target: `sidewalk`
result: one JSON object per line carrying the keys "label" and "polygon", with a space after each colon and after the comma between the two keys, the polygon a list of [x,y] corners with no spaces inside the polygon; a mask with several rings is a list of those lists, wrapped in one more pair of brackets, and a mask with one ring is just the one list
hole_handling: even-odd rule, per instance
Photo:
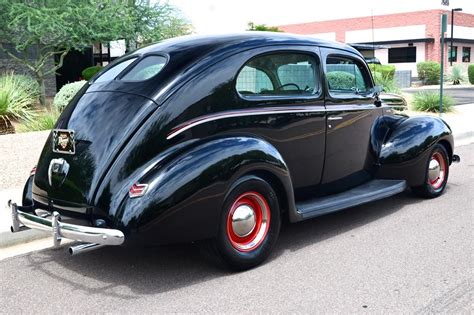
{"label": "sidewalk", "polygon": [[[5,168],[1,171],[0,194],[0,249],[22,243],[30,242],[34,240],[51,236],[46,233],[30,230],[18,233],[10,233],[11,217],[10,209],[5,206],[10,198],[18,203],[21,203],[23,185],[29,174],[29,170],[35,165],[49,132],[35,132],[33,133],[28,133],[0,136],[0,151],[11,153],[0,155],[0,164]],[[474,125],[472,121],[474,118],[474,103],[454,107],[455,111],[451,113],[443,114],[442,117],[452,128],[455,140],[455,146],[466,145],[474,142]],[[411,116],[426,115],[438,116],[438,114],[433,114],[421,112],[409,112],[406,113]]]}
{"label": "sidewalk", "polygon": [[[410,91],[432,90],[439,90],[440,86],[439,84],[435,85],[424,85],[416,87],[403,88],[402,90],[403,92]],[[453,85],[450,83],[445,83],[443,86],[443,90],[450,89],[466,89],[466,88],[470,89],[474,89],[474,87],[472,84],[466,83],[461,84],[457,85]]]}
{"label": "sidewalk", "polygon": [[[466,104],[453,107],[453,112],[445,113],[441,114],[441,118],[451,127],[454,137],[455,146],[463,145],[468,144],[474,142],[474,126],[473,122],[474,116],[474,103]],[[409,111],[405,112],[410,116],[415,116],[426,115],[435,116],[439,117],[439,114],[432,113],[420,112]]]}

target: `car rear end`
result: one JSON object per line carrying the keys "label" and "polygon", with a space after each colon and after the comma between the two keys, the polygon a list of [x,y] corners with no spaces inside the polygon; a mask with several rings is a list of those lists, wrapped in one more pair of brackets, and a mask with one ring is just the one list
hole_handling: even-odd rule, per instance
{"label": "car rear end", "polygon": [[[116,158],[147,119],[159,107],[151,96],[161,87],[154,80],[167,63],[167,56],[158,54],[138,55],[126,56],[108,67],[90,83],[86,85],[63,111],[45,144],[37,165],[25,187],[22,206],[10,200],[9,204],[12,214],[12,232],[18,232],[28,228],[46,231],[52,234],[54,245],[58,247],[62,238],[85,242],[79,246],[70,248],[72,254],[105,245],[122,245],[125,240],[125,233],[116,223],[116,218],[110,210],[97,207],[97,190]],[[113,196],[113,198],[122,198],[125,196]]]}

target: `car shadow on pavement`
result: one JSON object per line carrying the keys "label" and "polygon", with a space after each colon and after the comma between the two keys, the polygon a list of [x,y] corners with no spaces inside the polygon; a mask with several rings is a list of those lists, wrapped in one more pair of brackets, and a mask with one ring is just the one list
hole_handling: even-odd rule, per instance
{"label": "car shadow on pavement", "polygon": [[[75,256],[69,256],[66,245],[58,250],[51,249],[27,254],[28,268],[35,273],[41,273],[63,283],[71,286],[71,291],[80,290],[87,294],[132,299],[145,295],[162,293],[223,277],[236,276],[236,274],[219,268],[209,262],[200,251],[199,246],[192,244],[180,244],[167,246],[140,248],[107,247]],[[276,263],[285,252],[294,252],[314,244],[356,229],[357,228],[393,214],[407,206],[422,201],[407,192],[399,195],[386,199],[295,224],[284,224],[276,247],[270,258],[262,268],[268,268],[268,265]],[[352,236],[348,233],[347,238]]]}

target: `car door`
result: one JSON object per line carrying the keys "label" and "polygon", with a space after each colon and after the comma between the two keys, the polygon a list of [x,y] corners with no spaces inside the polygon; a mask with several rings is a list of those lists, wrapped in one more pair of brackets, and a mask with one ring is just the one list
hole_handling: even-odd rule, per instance
{"label": "car door", "polygon": [[236,78],[236,90],[238,94],[239,102],[238,106],[241,110],[262,111],[253,122],[251,117],[246,117],[247,126],[251,127],[249,131],[265,139],[275,147],[288,165],[296,198],[300,199],[314,196],[314,191],[321,181],[324,159],[326,123],[320,59],[318,52],[314,47],[291,47],[285,46],[280,49],[271,47],[257,50],[254,55],[244,63]]}
{"label": "car door", "polygon": [[355,54],[338,50],[322,49],[323,58],[326,81],[326,91],[325,104],[327,113],[326,120],[326,144],[325,163],[323,172],[321,189],[328,193],[343,191],[368,181],[373,176],[375,158],[372,153],[370,144],[371,136],[371,129],[376,119],[382,115],[382,110],[376,104],[376,95],[370,73],[363,59]]}

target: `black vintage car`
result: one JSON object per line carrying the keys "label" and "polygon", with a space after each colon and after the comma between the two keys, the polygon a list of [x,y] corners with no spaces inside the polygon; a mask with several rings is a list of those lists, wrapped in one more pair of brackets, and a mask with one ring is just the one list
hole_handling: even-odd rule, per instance
{"label": "black vintage car", "polygon": [[435,117],[410,117],[396,114],[390,104],[400,105],[403,100],[394,96],[388,98],[389,104],[381,99],[363,57],[351,47],[338,43],[291,35],[251,32],[246,34],[205,37],[184,37],[164,41],[130,53],[109,65],[81,90],[60,116],[44,147],[36,169],[26,183],[21,207],[12,202],[13,231],[31,228],[53,232],[55,246],[64,238],[85,242],[69,248],[72,254],[106,245],[119,245],[136,242],[161,244],[175,242],[203,241],[214,255],[234,269],[250,268],[266,260],[277,240],[282,220],[296,222],[397,194],[408,188],[425,197],[436,197],[443,193],[447,182],[450,164],[460,159],[453,152],[453,137],[448,124]]}

